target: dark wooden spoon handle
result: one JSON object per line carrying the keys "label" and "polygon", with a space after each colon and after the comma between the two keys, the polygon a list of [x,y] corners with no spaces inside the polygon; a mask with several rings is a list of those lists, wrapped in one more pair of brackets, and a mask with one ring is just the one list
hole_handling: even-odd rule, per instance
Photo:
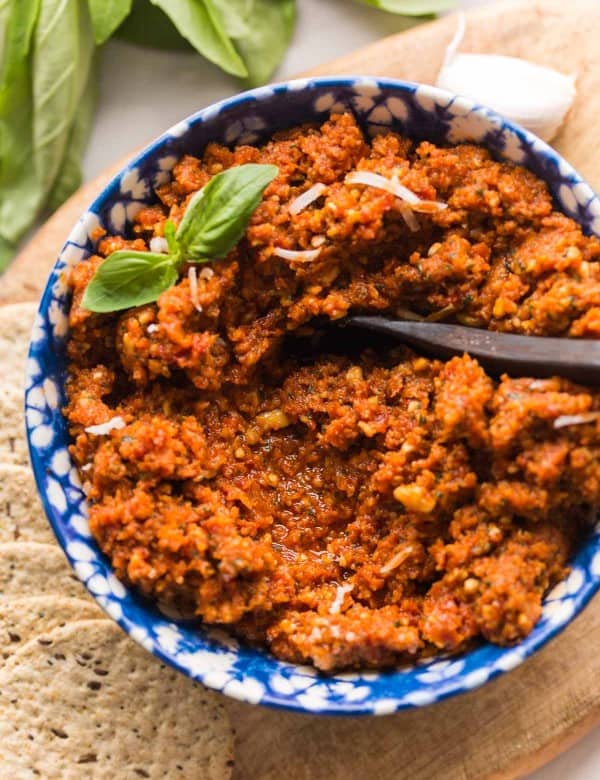
{"label": "dark wooden spoon handle", "polygon": [[383,317],[358,315],[346,318],[342,321],[344,325],[369,330],[397,338],[401,342],[418,348],[430,356],[444,358],[467,353],[476,359],[493,374],[500,375],[544,377],[558,375],[589,385],[600,385],[600,340],[536,337],[502,333],[452,324],[392,320]]}

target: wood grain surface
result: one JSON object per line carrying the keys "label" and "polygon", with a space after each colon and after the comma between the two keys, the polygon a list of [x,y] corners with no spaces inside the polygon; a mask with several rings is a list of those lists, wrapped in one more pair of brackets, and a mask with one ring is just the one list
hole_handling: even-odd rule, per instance
{"label": "wood grain surface", "polygon": [[[226,701],[236,732],[236,780],[357,780],[368,778],[405,780],[512,780],[538,767],[575,742],[600,720],[600,601],[597,597],[568,629],[521,667],[473,692],[422,709],[380,718],[327,718],[293,714]],[[521,56],[577,74],[578,97],[567,124],[555,144],[595,187],[600,187],[600,153],[596,117],[600,115],[600,48],[596,42],[600,23],[600,3],[595,0],[522,0],[492,5],[469,13],[464,50]],[[446,47],[456,27],[456,18],[448,17],[376,43],[304,75],[347,74],[381,75],[432,83]],[[0,302],[36,299],[43,288],[46,276],[72,225],[97,193],[126,161],[122,160],[80,190],[45,223],[4,276],[0,291]]]}

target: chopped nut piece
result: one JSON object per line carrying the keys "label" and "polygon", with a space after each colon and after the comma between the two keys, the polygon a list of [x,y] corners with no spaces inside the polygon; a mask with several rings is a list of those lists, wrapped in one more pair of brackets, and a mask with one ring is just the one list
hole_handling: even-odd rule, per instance
{"label": "chopped nut piece", "polygon": [[291,423],[290,418],[280,409],[274,409],[276,410],[267,411],[257,415],[256,420],[257,424],[264,430],[279,430],[288,427]]}
{"label": "chopped nut piece", "polygon": [[396,487],[393,494],[395,499],[404,505],[410,511],[425,513],[431,513],[436,505],[436,498],[429,493],[422,487],[416,484],[404,485]]}

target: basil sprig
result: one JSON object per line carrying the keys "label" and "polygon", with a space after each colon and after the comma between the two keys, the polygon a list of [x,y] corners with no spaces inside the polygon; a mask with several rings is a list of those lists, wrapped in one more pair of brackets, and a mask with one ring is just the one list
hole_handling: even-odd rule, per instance
{"label": "basil sprig", "polygon": [[161,294],[176,283],[181,266],[186,262],[201,263],[225,257],[242,237],[253,213],[260,202],[265,189],[278,173],[278,168],[273,165],[246,164],[231,168],[213,177],[208,184],[192,197],[177,229],[169,220],[165,225],[165,236],[168,246],[168,253],[122,250],[114,252],[101,263],[85,291],[82,302],[83,307],[93,312],[104,313],[122,310],[156,301]]}

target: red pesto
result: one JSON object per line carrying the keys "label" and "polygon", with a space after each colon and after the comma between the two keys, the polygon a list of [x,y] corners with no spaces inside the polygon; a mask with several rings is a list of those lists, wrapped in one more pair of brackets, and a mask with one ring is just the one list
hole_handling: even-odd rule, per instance
{"label": "red pesto", "polygon": [[[600,338],[600,242],[554,209],[545,185],[525,169],[492,160],[484,149],[471,145],[442,148],[387,133],[367,142],[349,114],[323,124],[280,133],[262,148],[209,146],[200,160],[186,155],[175,167],[172,182],[157,189],[158,203],[138,213],[133,238],[103,237],[96,256],[72,269],[67,417],[74,442],[71,449],[89,493],[91,529],[121,578],[153,598],[267,647],[281,659],[312,663],[323,670],[388,666],[441,651],[458,651],[479,638],[510,645],[528,634],[540,616],[542,596],[567,573],[566,563],[600,497],[600,421],[554,428],[557,417],[600,411],[600,394],[561,379],[490,379],[469,356],[439,363],[400,349],[341,356],[317,353],[300,358],[287,348],[286,333],[310,333],[314,317],[340,318],[348,312],[406,311],[493,329],[532,334]],[[214,274],[199,274],[197,301],[192,301],[187,273],[154,304],[112,315],[94,315],[80,307],[81,296],[102,257],[124,246],[147,250],[150,238],[162,235],[167,217],[178,223],[189,197],[219,171],[244,162],[276,163],[281,173],[269,187],[243,239],[227,258],[207,265]],[[356,169],[393,176],[423,199],[447,202],[445,211],[417,215],[419,230],[408,228],[400,203],[391,193],[343,181]],[[317,182],[327,185],[322,195],[299,214],[289,215],[289,203]],[[316,261],[301,263],[277,258],[273,248],[309,249],[322,248]],[[117,416],[127,425],[102,437],[83,430]]]}

